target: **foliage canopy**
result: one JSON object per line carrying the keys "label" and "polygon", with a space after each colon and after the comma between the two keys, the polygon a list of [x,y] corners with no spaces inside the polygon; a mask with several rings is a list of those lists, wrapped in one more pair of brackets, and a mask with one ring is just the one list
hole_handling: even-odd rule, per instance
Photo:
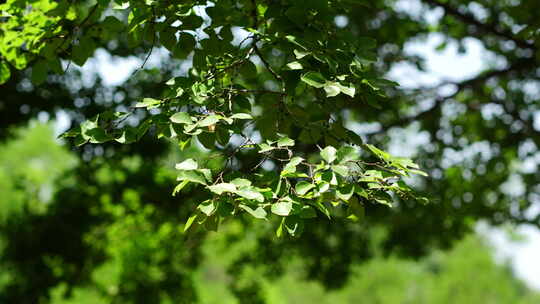
{"label": "foliage canopy", "polygon": [[[276,232],[279,237],[284,231],[296,236],[302,230],[304,219],[315,218],[317,210],[328,217],[344,208],[348,218],[356,220],[364,215],[363,205],[368,201],[391,205],[391,194],[404,199],[418,199],[400,177],[423,172],[409,159],[394,157],[372,145],[364,143],[360,136],[344,127],[340,114],[360,99],[377,106],[379,97],[384,97],[384,87],[396,85],[377,74],[371,67],[376,60],[375,40],[340,30],[334,21],[335,16],[346,14],[356,5],[344,1],[221,1],[214,3],[195,1],[176,3],[153,1],[99,1],[86,9],[68,2],[34,1],[9,1],[1,7],[7,20],[2,25],[4,66],[8,63],[19,70],[31,64],[33,84],[40,85],[50,72],[61,73],[60,57],[82,66],[99,46],[125,33],[130,49],[149,43],[151,49],[164,46],[173,58],[183,59],[190,55],[192,66],[186,74],[170,78],[160,96],[147,96],[135,102],[127,112],[111,110],[99,114],[66,133],[62,137],[72,137],[77,145],[115,141],[123,144],[134,143],[152,129],[157,137],[177,140],[181,150],[188,144],[200,144],[220,158],[220,163],[190,158],[176,164],[179,183],[174,190],[174,195],[190,184],[200,184],[209,191],[209,198],[199,203],[196,212],[186,221],[185,230],[195,223],[215,231],[221,219],[244,211],[259,219],[266,219],[269,212],[284,218]],[[268,62],[268,52],[278,53],[278,61]],[[136,117],[136,109],[146,109],[145,118]],[[130,118],[138,120],[136,127],[127,123]],[[239,43],[234,41],[241,33],[247,34]],[[240,154],[251,155],[248,164]],[[4,72],[3,81],[9,78],[8,72]]]}
{"label": "foliage canopy", "polygon": [[[540,175],[537,171],[540,134],[538,126],[539,2],[534,0],[296,1],[83,1],[9,0],[0,5],[0,141],[16,136],[16,127],[35,117],[54,117],[69,121],[74,128],[65,133],[80,161],[66,161],[63,168],[70,168],[55,181],[55,191],[45,203],[39,195],[25,197],[21,193],[38,191],[33,173],[2,174],[17,182],[0,182],[0,187],[23,189],[1,205],[18,204],[2,216],[0,224],[0,267],[10,269],[10,278],[0,293],[0,302],[37,302],[50,297],[49,289],[65,282],[70,289],[91,282],[99,271],[111,266],[122,284],[105,283],[100,291],[120,302],[151,303],[166,298],[195,301],[194,285],[188,274],[200,263],[201,244],[208,235],[202,228],[183,234],[184,222],[191,216],[191,223],[215,230],[219,218],[237,214],[234,222],[243,227],[236,234],[224,236],[224,247],[240,248],[241,238],[249,239],[249,250],[240,250],[226,270],[233,276],[257,268],[263,276],[274,276],[288,267],[291,256],[300,256],[306,265],[306,277],[320,281],[327,287],[340,287],[347,279],[351,264],[375,256],[371,243],[381,228],[387,235],[380,247],[383,252],[419,257],[434,247],[448,247],[483,219],[495,224],[524,223],[540,226],[540,217],[531,207],[538,202]],[[472,42],[481,46],[484,54],[482,69],[466,79],[441,80],[433,85],[398,87],[387,78],[395,68],[404,65],[426,71],[426,55],[410,51],[409,45],[436,37],[438,50],[467,52]],[[93,72],[100,54],[109,54],[115,63],[138,58],[140,66],[125,82],[111,86]],[[261,302],[259,282],[242,281],[230,285],[240,298]],[[417,177],[418,169],[411,161],[388,154],[389,150],[414,158],[429,177]],[[272,232],[296,235],[304,229],[300,239],[276,238]],[[327,216],[362,220],[330,222]],[[51,162],[70,157],[55,152]],[[414,183],[415,194],[403,182]],[[424,204],[420,196],[430,197],[430,204]],[[408,145],[420,141],[408,154]]]}

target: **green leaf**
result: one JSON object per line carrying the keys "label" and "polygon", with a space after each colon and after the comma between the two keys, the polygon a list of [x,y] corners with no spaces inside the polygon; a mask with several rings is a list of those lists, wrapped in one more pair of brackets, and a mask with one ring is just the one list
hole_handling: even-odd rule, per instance
{"label": "green leaf", "polygon": [[201,132],[201,133],[197,135],[197,138],[200,143],[207,149],[211,150],[214,149],[215,146],[216,136],[215,132]]}
{"label": "green leaf", "polygon": [[344,201],[348,201],[352,196],[354,193],[354,187],[352,184],[348,184],[336,190],[336,196],[340,199]]}
{"label": "green leaf", "polygon": [[162,100],[158,100],[153,98],[144,98],[142,102],[140,102],[136,103],[135,107],[138,108],[153,108],[159,105],[163,102]]}
{"label": "green leaf", "polygon": [[119,32],[123,30],[124,29],[124,25],[121,21],[116,18],[112,16],[107,16],[103,21],[101,24],[109,30],[113,31],[114,32]]}
{"label": "green leaf", "polygon": [[289,234],[292,236],[296,236],[300,235],[303,230],[304,224],[303,220],[302,220],[295,216],[290,216],[292,217],[287,217],[284,222],[284,226]]}
{"label": "green leaf", "polygon": [[317,88],[321,88],[325,86],[326,80],[323,75],[317,72],[308,72],[301,76],[301,80],[309,85],[314,87]]}
{"label": "green leaf", "polygon": [[189,181],[187,180],[185,180],[183,181],[174,188],[172,195],[174,196],[178,193],[188,184],[189,184]]}
{"label": "green leaf", "polygon": [[9,66],[6,62],[2,61],[0,61],[0,84],[2,84],[8,81],[11,75],[11,74]]}
{"label": "green leaf", "polygon": [[294,146],[296,142],[288,137],[283,137],[279,139],[277,143],[278,147],[290,146]]}
{"label": "green leaf", "polygon": [[386,152],[381,150],[374,146],[369,144],[365,144],[364,147],[365,147],[375,155],[385,161],[390,161],[391,157],[391,155],[390,154]]}
{"label": "green leaf", "polygon": [[98,126],[99,115],[85,121],[80,124],[81,132],[81,133],[86,139],[90,139],[86,136],[86,133],[90,130],[97,128]]}
{"label": "green leaf", "polygon": [[[292,43],[304,49],[308,49],[303,44],[298,41],[298,38],[292,35],[289,35],[285,36],[285,38]],[[304,8],[298,7],[293,7],[286,12],[288,12],[292,11],[290,10],[292,9],[301,14],[303,18],[305,12]]]}
{"label": "green leaf", "polygon": [[202,104],[205,102],[208,97],[209,90],[208,86],[204,83],[199,82],[195,82],[191,87],[193,94],[192,96],[194,101],[197,103]]}
{"label": "green leaf", "polygon": [[330,183],[328,182],[323,181],[317,184],[318,189],[316,190],[320,193],[323,193],[329,190],[330,186]]}
{"label": "green leaf", "polygon": [[212,174],[210,169],[206,169],[207,168],[203,169],[200,169],[196,171],[201,172],[208,182],[211,182],[212,180]]}
{"label": "green leaf", "polygon": [[336,156],[337,150],[333,147],[332,146],[328,146],[320,152],[321,157],[328,163],[332,163],[336,158]]}
{"label": "green leaf", "polygon": [[266,219],[267,215],[267,213],[262,207],[258,207],[254,210],[248,206],[243,204],[239,204],[240,209],[241,208],[250,214],[254,217],[260,219]]}
{"label": "green leaf", "polygon": [[368,170],[364,172],[362,176],[358,181],[361,182],[380,182],[383,178],[383,177],[381,172],[376,170]]}
{"label": "green leaf", "polygon": [[411,159],[399,157],[393,157],[392,160],[392,164],[401,168],[406,169],[410,169],[410,168],[414,169],[418,169],[419,167],[418,165],[414,163]]}
{"label": "green leaf", "polygon": [[345,146],[338,149],[337,154],[337,159],[339,163],[345,163],[351,161],[357,160],[359,158],[359,154],[357,150],[354,148],[349,146]]}
{"label": "green leaf", "polygon": [[296,59],[300,59],[310,54],[309,52],[304,51],[295,49],[293,52],[295,55]]}
{"label": "green leaf", "polygon": [[351,97],[354,97],[355,95],[355,91],[356,91],[354,87],[350,86],[345,86],[341,84],[338,83],[338,85],[340,89],[341,93],[345,94]]}
{"label": "green leaf", "polygon": [[303,158],[299,157],[293,157],[284,167],[281,173],[282,176],[287,176],[285,175],[291,174],[296,172],[296,166],[302,162],[303,160]]}
{"label": "green leaf", "polygon": [[219,216],[223,217],[227,217],[234,214],[234,206],[230,203],[224,201],[220,201],[219,205],[218,203],[218,208],[217,213],[218,211]]}
{"label": "green leaf", "polygon": [[291,165],[296,166],[301,163],[304,159],[301,157],[296,156],[292,158],[287,165]]}
{"label": "green leaf", "polygon": [[337,185],[338,183],[336,176],[333,171],[327,171],[322,174],[322,180],[330,184],[331,185]]}
{"label": "green leaf", "polygon": [[242,197],[247,199],[250,200],[254,200],[260,202],[264,202],[264,197],[261,193],[257,191],[252,187],[245,187],[237,190],[235,193]]}
{"label": "green leaf", "polygon": [[276,231],[276,235],[279,239],[281,237],[283,233],[283,229],[284,223],[285,218],[283,218],[281,222]]}
{"label": "green leaf", "polygon": [[192,143],[193,139],[194,139],[193,137],[189,137],[185,139],[183,139],[179,138],[178,146],[182,152],[185,149],[188,144]]}
{"label": "green leaf", "polygon": [[75,137],[81,134],[81,132],[80,127],[75,127],[59,135],[58,138],[66,138]]}
{"label": "green leaf", "polygon": [[190,158],[189,158],[180,163],[176,164],[175,167],[178,170],[196,170],[198,167],[198,165],[196,161]]}
{"label": "green leaf", "polygon": [[430,176],[425,172],[420,170],[414,169],[409,169],[408,171],[411,173],[420,175],[428,177],[426,176]]}
{"label": "green leaf", "polygon": [[264,153],[275,149],[276,148],[265,143],[261,143],[263,144],[259,144],[259,149],[260,147],[259,153]]}
{"label": "green leaf", "polygon": [[250,114],[244,113],[237,113],[230,116],[231,119],[235,119],[246,120],[253,119],[253,118]]}
{"label": "green leaf", "polygon": [[206,230],[211,231],[217,231],[218,229],[219,221],[219,217],[214,215],[214,216],[207,217],[205,221],[204,222],[204,226]]}
{"label": "green leaf", "polygon": [[374,195],[373,197],[376,202],[387,206],[392,207],[392,197],[387,193],[383,191],[377,191]]}
{"label": "green leaf", "polygon": [[94,129],[86,130],[85,134],[89,140],[90,143],[101,143],[106,142],[113,139],[112,138],[111,136],[107,134],[105,130],[101,128],[92,128]]}
{"label": "green leaf", "polygon": [[309,192],[309,191],[315,187],[315,185],[305,181],[301,181],[297,183],[295,187],[295,190],[298,195],[304,195]]}
{"label": "green leaf", "polygon": [[205,176],[200,172],[191,170],[189,171],[181,170],[183,171],[180,171],[178,176],[177,179],[179,181],[183,181],[187,180],[187,181],[201,184],[206,185],[207,183]]}
{"label": "green leaf", "polygon": [[359,145],[359,146],[363,145],[363,141],[361,137],[357,134],[354,132],[350,130],[346,130],[346,133],[347,137],[352,144]]}
{"label": "green leaf", "polygon": [[242,64],[242,65],[239,72],[240,72],[241,75],[247,79],[251,79],[256,78],[258,74],[256,66],[252,61],[248,60]]}
{"label": "green leaf", "polygon": [[327,97],[333,97],[339,95],[340,91],[341,92],[339,84],[335,82],[331,82],[329,81],[324,84],[324,88]]}
{"label": "green leaf", "polygon": [[198,28],[202,25],[203,21],[201,17],[194,14],[192,14],[185,16],[182,20],[182,27],[187,29],[194,30]]}
{"label": "green leaf", "polygon": [[56,57],[52,58],[49,58],[47,63],[49,70],[50,70],[54,73],[58,74],[62,74],[64,71],[61,64],[60,58]]}
{"label": "green leaf", "polygon": [[251,185],[251,181],[246,179],[240,178],[236,178],[231,181],[232,185],[233,183],[237,188],[242,187],[252,186]]}
{"label": "green leaf", "polygon": [[75,46],[74,45],[71,54],[73,62],[82,67],[87,60],[87,59],[92,56],[96,46],[92,38],[85,36],[83,36]]}
{"label": "green leaf", "polygon": [[271,208],[272,213],[282,216],[288,216],[290,213],[292,209],[292,202],[290,201],[281,201],[272,205]]}
{"label": "green leaf", "polygon": [[229,143],[231,135],[230,132],[232,132],[231,130],[224,128],[218,128],[216,129],[216,133],[215,135],[216,139],[220,145],[225,146]]}
{"label": "green leaf", "polygon": [[295,61],[288,63],[286,66],[287,69],[292,70],[299,70],[303,69],[303,67],[301,63],[297,61]]}
{"label": "green leaf", "polygon": [[223,120],[227,122],[227,124],[233,124],[234,121],[235,120],[229,117],[221,117],[221,120]]}
{"label": "green leaf", "polygon": [[349,169],[347,166],[343,165],[332,165],[331,168],[333,171],[343,177],[347,177],[349,174]]}
{"label": "green leaf", "polygon": [[205,127],[209,126],[214,125],[218,122],[219,122],[222,117],[223,116],[212,114],[199,121],[197,125],[201,127]]}
{"label": "green leaf", "polygon": [[171,52],[173,52],[176,47],[177,43],[176,33],[177,29],[172,27],[167,27],[159,33],[159,36],[161,44]]}
{"label": "green leaf", "polygon": [[173,123],[182,124],[192,124],[193,122],[190,115],[186,112],[178,112],[171,116],[170,119]]}
{"label": "green leaf", "polygon": [[182,59],[186,57],[192,52],[195,47],[196,43],[196,41],[192,34],[188,33],[181,33],[179,37],[179,40],[177,45],[174,51],[173,52],[173,56],[177,58],[181,58]]}
{"label": "green leaf", "polygon": [[316,201],[314,204],[316,208],[320,210],[328,219],[331,219],[330,213],[328,209],[324,204],[325,203],[319,202],[321,201]]}
{"label": "green leaf", "polygon": [[193,214],[193,215],[189,217],[185,225],[184,226],[184,232],[185,232],[191,227],[195,220],[198,216],[198,214]]}
{"label": "green leaf", "polygon": [[354,187],[354,192],[360,196],[361,197],[366,198],[364,199],[369,199],[369,195],[367,191],[364,188],[357,184],[355,184]]}
{"label": "green leaf", "polygon": [[235,185],[231,183],[221,183],[219,184],[208,186],[208,189],[213,192],[219,195],[220,195],[225,192],[235,193],[235,192],[237,189],[236,185]]}
{"label": "green leaf", "polygon": [[212,216],[217,209],[216,203],[213,201],[206,201],[199,204],[198,208],[200,211],[208,216]]}
{"label": "green leaf", "polygon": [[125,131],[120,135],[121,136],[115,138],[115,141],[120,142],[118,143],[125,144],[134,141],[134,137],[132,133],[130,131],[129,133]]}

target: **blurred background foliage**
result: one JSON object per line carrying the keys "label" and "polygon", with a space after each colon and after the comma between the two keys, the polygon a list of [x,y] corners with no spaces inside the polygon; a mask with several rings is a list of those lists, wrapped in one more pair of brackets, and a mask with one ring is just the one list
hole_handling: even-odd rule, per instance
{"label": "blurred background foliage", "polygon": [[[130,187],[125,170],[139,171],[145,165],[138,157],[127,157],[119,164],[101,166],[92,173],[93,184],[77,183],[76,156],[54,138],[52,125],[33,121],[29,126],[13,130],[15,136],[1,145],[0,175],[5,176],[1,189],[5,204],[1,206],[2,216],[0,239],[0,296],[7,304],[15,286],[27,292],[20,302],[65,304],[86,303],[237,303],[250,302],[234,291],[257,288],[256,295],[265,303],[539,303],[540,293],[531,290],[514,275],[505,261],[496,261],[493,250],[480,235],[470,234],[448,251],[434,250],[418,260],[385,254],[382,245],[388,236],[385,226],[369,227],[371,237],[367,245],[373,257],[368,262],[355,261],[350,266],[351,273],[342,287],[329,291],[318,281],[310,278],[308,266],[300,253],[287,252],[285,268],[277,272],[275,262],[266,263],[258,249],[258,235],[272,233],[272,224],[247,226],[239,221],[229,222],[216,233],[211,233],[205,237],[198,235],[184,236],[178,216],[165,214],[155,204],[143,204],[140,192]],[[94,201],[87,206],[65,206],[66,201],[51,199],[66,196],[70,187],[82,191]],[[155,172],[152,183],[160,184],[174,173],[170,172]],[[30,295],[41,294],[31,290],[39,283],[45,292],[32,299]],[[252,258],[249,267],[236,267],[235,263],[245,263],[245,256]],[[84,230],[76,230],[79,221],[93,224]],[[113,187],[122,204],[112,204]],[[323,263],[332,264],[333,257],[329,255]],[[97,191],[96,185],[112,191]],[[56,218],[55,222],[47,223],[46,218]],[[264,275],[270,272],[281,273],[273,276]],[[37,271],[40,277],[30,277]]]}

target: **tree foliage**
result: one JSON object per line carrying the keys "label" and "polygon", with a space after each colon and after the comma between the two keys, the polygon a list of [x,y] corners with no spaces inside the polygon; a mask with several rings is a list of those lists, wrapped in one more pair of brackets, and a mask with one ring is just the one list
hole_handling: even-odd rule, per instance
{"label": "tree foliage", "polygon": [[[411,160],[394,157],[363,141],[357,134],[344,128],[338,116],[348,104],[356,103],[355,94],[377,105],[376,97],[384,96],[383,86],[394,86],[392,82],[380,77],[371,67],[377,57],[371,50],[377,46],[373,39],[353,36],[347,32],[339,31],[333,17],[351,11],[351,4],[338,1],[310,1],[308,10],[302,1],[221,1],[209,4],[204,1],[191,1],[180,4],[151,1],[99,1],[86,10],[67,1],[58,3],[47,1],[28,2],[12,1],[2,5],[8,19],[3,25],[6,62],[19,69],[31,64],[33,84],[41,84],[45,79],[50,67],[52,72],[59,72],[61,54],[77,65],[83,65],[98,46],[127,31],[128,47],[135,48],[145,43],[151,44],[151,49],[162,46],[168,50],[173,58],[192,56],[192,65],[187,74],[171,78],[164,83],[167,87],[159,96],[147,96],[133,103],[131,112],[108,111],[97,115],[65,133],[62,137],[72,137],[77,145],[114,141],[124,144],[136,142],[152,128],[158,138],[176,139],[181,150],[188,144],[201,144],[225,160],[214,166],[197,159],[187,159],[177,165],[179,185],[173,190],[175,194],[192,182],[208,188],[209,198],[199,203],[196,212],[186,221],[185,230],[195,223],[215,231],[221,219],[244,211],[259,219],[266,219],[269,213],[284,217],[276,233],[280,236],[284,231],[296,236],[303,229],[303,219],[316,217],[316,210],[330,218],[330,207],[345,209],[347,218],[357,219],[363,215],[363,204],[367,201],[391,205],[391,193],[405,199],[417,199],[411,190],[400,178],[413,173],[425,174]],[[134,114],[135,109],[145,109],[147,114],[135,127],[124,122]],[[280,53],[279,62],[268,62],[267,52]],[[246,163],[240,154],[259,154],[249,160],[257,163]],[[248,34],[239,44],[233,41],[239,32]],[[261,74],[271,77],[264,82],[257,81]],[[74,29],[65,28],[65,22],[75,23]]]}
{"label": "tree foliage", "polygon": [[[233,277],[258,265],[269,265],[260,275],[275,276],[288,267],[292,255],[301,256],[306,266],[306,276],[334,289],[346,282],[352,264],[375,256],[371,243],[382,226],[388,235],[380,246],[383,252],[419,257],[434,247],[447,247],[473,228],[478,219],[494,223],[526,223],[540,226],[540,216],[531,211],[538,198],[537,148],[540,141],[536,121],[538,106],[538,1],[447,0],[395,1],[185,1],[180,4],[158,1],[6,1],[0,9],[0,141],[17,135],[14,127],[47,115],[69,121],[73,127],[66,135],[80,161],[64,177],[72,183],[59,183],[50,201],[13,215],[0,224],[2,264],[10,269],[11,277],[0,292],[0,302],[39,302],[50,298],[49,289],[64,283],[66,296],[77,286],[94,282],[95,271],[111,266],[111,258],[120,263],[117,285],[100,281],[100,292],[120,302],[158,303],[160,297],[193,302],[196,296],[189,274],[199,262],[201,243],[209,235],[200,229],[184,235],[184,222],[193,215],[191,223],[214,229],[218,217],[234,213],[239,232],[225,238],[225,248],[240,238],[251,239],[250,250],[239,251],[226,271]],[[425,56],[408,51],[410,43],[440,36],[439,50],[457,49],[466,53],[471,40],[483,47],[484,69],[466,79],[445,80],[432,86],[400,87],[386,80],[390,71],[404,65],[426,70]],[[114,63],[137,57],[141,65],[125,82],[111,86],[95,73],[96,56],[110,53]],[[418,196],[430,197],[430,204],[398,194],[411,192],[402,182],[403,174],[415,173],[416,165],[383,152],[398,143],[400,155],[417,138],[425,138],[410,154],[431,177],[408,178]],[[254,303],[261,299],[260,282],[248,280],[231,287],[235,294]],[[310,221],[299,239],[275,238],[274,232],[298,234],[304,221]],[[329,222],[326,216],[360,218],[366,214],[360,221]],[[107,227],[126,234],[127,244],[118,242]],[[0,204],[17,208],[21,196]],[[391,190],[393,208],[386,208]],[[128,233],[143,230],[142,237]],[[19,173],[18,181],[29,177]],[[19,189],[19,182],[8,185]],[[313,212],[323,215],[311,219]]]}

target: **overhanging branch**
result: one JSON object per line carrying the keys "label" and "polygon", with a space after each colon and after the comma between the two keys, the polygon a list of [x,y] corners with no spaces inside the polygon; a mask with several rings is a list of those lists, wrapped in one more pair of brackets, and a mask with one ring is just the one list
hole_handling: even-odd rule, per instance
{"label": "overhanging branch", "polygon": [[447,3],[442,2],[438,0],[421,0],[425,3],[443,8],[447,14],[451,15],[460,20],[466,23],[474,26],[481,31],[486,33],[490,33],[507,39],[515,42],[518,47],[529,49],[536,50],[536,46],[534,44],[522,39],[518,38],[510,31],[499,28],[496,24],[489,24],[483,23],[470,14],[460,12],[459,10]]}
{"label": "overhanging branch", "polygon": [[463,90],[465,89],[474,87],[480,84],[484,83],[490,79],[526,69],[531,68],[531,64],[530,60],[523,59],[504,69],[498,70],[493,70],[482,73],[472,78],[459,82],[445,82],[443,85],[451,84],[456,86],[456,90],[453,94],[436,98],[435,102],[431,108],[408,117],[406,117],[385,125],[379,130],[369,134],[376,134],[384,132],[391,128],[405,126],[413,122],[430,116],[434,113],[438,111],[445,101],[453,98]]}

